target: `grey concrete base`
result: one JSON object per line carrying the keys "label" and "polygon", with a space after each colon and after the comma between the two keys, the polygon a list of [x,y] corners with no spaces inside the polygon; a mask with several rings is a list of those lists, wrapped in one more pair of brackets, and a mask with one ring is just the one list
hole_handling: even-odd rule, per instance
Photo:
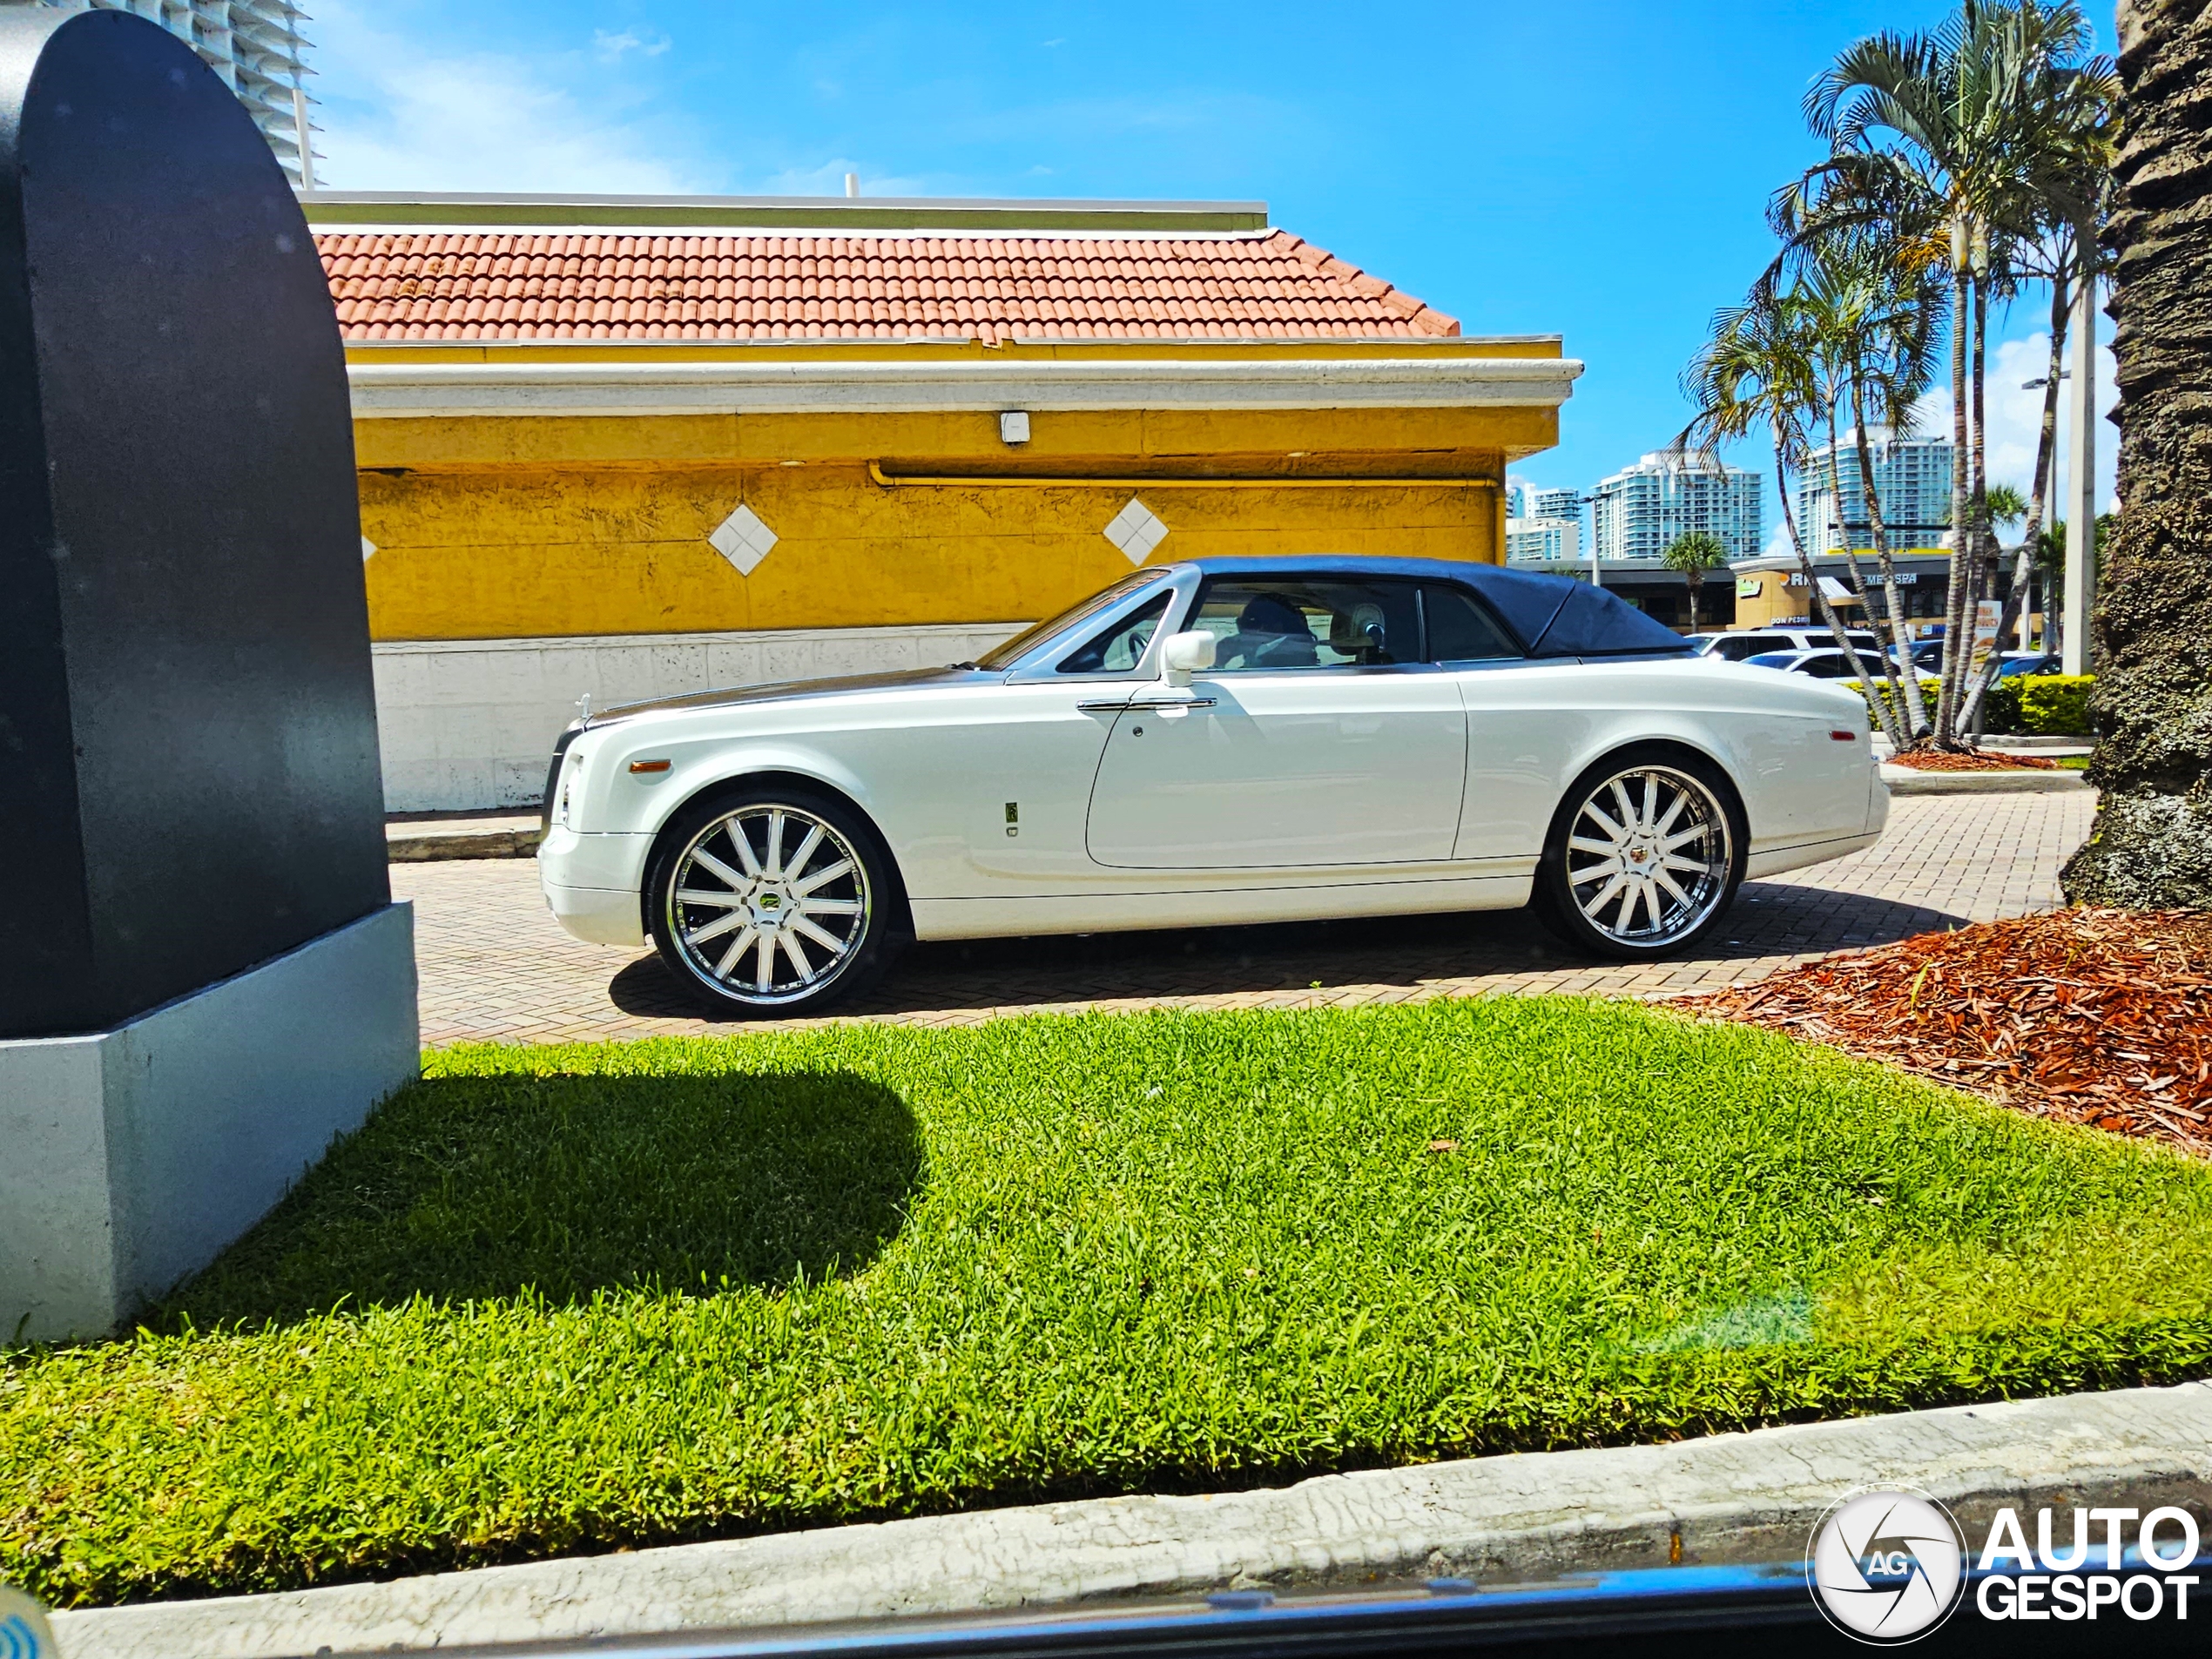
{"label": "grey concrete base", "polygon": [[1803,1559],[1811,1523],[1836,1497],[1862,1486],[1912,1485],[1947,1501],[1977,1541],[1997,1506],[2184,1503],[2200,1514],[2212,1492],[2212,1387],[2188,1385],[1798,1426],[1653,1447],[1507,1456],[1314,1479],[1287,1488],[1195,1497],[1138,1497],[1040,1506],[582,1558],[284,1594],[59,1614],[52,1622],[62,1650],[78,1659],[257,1659],[327,1649],[340,1654],[1042,1607],[1099,1597],[1197,1592],[1254,1584],[1360,1588],[1379,1580],[1454,1573],[1492,1582],[1582,1570]]}
{"label": "grey concrete base", "polygon": [[358,1126],[379,1102],[417,1074],[420,1055],[411,907],[398,903],[103,1034],[0,1042],[0,1343],[102,1336],[214,1256],[264,1214],[338,1135]]}
{"label": "grey concrete base", "polygon": [[1905,766],[1883,764],[1880,773],[1893,796],[1979,794],[2020,792],[2071,792],[2087,788],[2080,773],[2074,771],[2029,769],[2000,772],[1926,772]]}

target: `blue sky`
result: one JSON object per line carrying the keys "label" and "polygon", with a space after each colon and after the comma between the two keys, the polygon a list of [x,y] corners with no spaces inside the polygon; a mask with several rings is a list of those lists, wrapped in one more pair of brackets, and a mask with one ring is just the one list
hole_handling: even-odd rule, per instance
{"label": "blue sky", "polygon": [[[1713,309],[1737,298],[1771,247],[1761,215],[1768,192],[1815,157],[1797,110],[1805,84],[1839,47],[1875,29],[1932,24],[1945,8],[1925,3],[1594,3],[1428,4],[800,6],[680,0],[320,0],[314,8],[324,183],[330,187],[836,193],[851,170],[868,194],[1264,199],[1279,224],[1459,317],[1468,333],[1558,332],[1588,368],[1563,416],[1561,445],[1522,469],[1535,482],[1583,486],[1669,438],[1685,418],[1676,381]],[[1993,376],[1992,472],[2027,482],[2035,401],[2016,383],[2041,370],[2041,299],[2031,295],[2007,320]],[[2099,433],[2108,479],[2113,432]]]}

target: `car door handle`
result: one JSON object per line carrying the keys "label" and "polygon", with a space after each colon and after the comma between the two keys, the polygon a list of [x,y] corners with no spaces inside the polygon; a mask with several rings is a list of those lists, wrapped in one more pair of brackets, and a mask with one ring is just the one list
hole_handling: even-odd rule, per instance
{"label": "car door handle", "polygon": [[1079,711],[1101,712],[1214,707],[1217,699],[1211,697],[1195,698],[1155,698],[1133,699],[1126,702],[1112,701],[1096,701],[1078,703]]}

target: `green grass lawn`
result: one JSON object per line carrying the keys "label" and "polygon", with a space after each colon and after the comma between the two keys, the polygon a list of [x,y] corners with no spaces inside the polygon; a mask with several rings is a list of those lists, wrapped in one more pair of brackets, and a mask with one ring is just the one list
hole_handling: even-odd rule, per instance
{"label": "green grass lawn", "polygon": [[450,1049],[249,1237],[128,1341],[14,1354],[0,1372],[0,1573],[60,1603],[292,1586],[466,1563],[1085,1494],[1221,1487],[1465,1453],[1678,1436],[1766,1420],[2181,1378],[2212,1363],[2212,1170],[2178,1157],[2026,1120],[1770,1035],[1620,1005],[1542,998],[1332,1012],[1028,1018],[937,1033],[879,1026],[617,1046]]}
{"label": "green grass lawn", "polygon": [[2067,770],[2086,771],[2090,764],[2092,757],[2085,756],[2060,756],[2054,758],[2058,767]]}

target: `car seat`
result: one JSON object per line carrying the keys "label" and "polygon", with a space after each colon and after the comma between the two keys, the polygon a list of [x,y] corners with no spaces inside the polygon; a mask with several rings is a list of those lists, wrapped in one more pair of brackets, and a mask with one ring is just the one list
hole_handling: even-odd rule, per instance
{"label": "car seat", "polygon": [[1312,667],[1318,664],[1318,648],[1302,610],[1278,595],[1262,593],[1249,600],[1239,613],[1237,631],[1224,637],[1217,647],[1217,661],[1221,666],[1249,669]]}

